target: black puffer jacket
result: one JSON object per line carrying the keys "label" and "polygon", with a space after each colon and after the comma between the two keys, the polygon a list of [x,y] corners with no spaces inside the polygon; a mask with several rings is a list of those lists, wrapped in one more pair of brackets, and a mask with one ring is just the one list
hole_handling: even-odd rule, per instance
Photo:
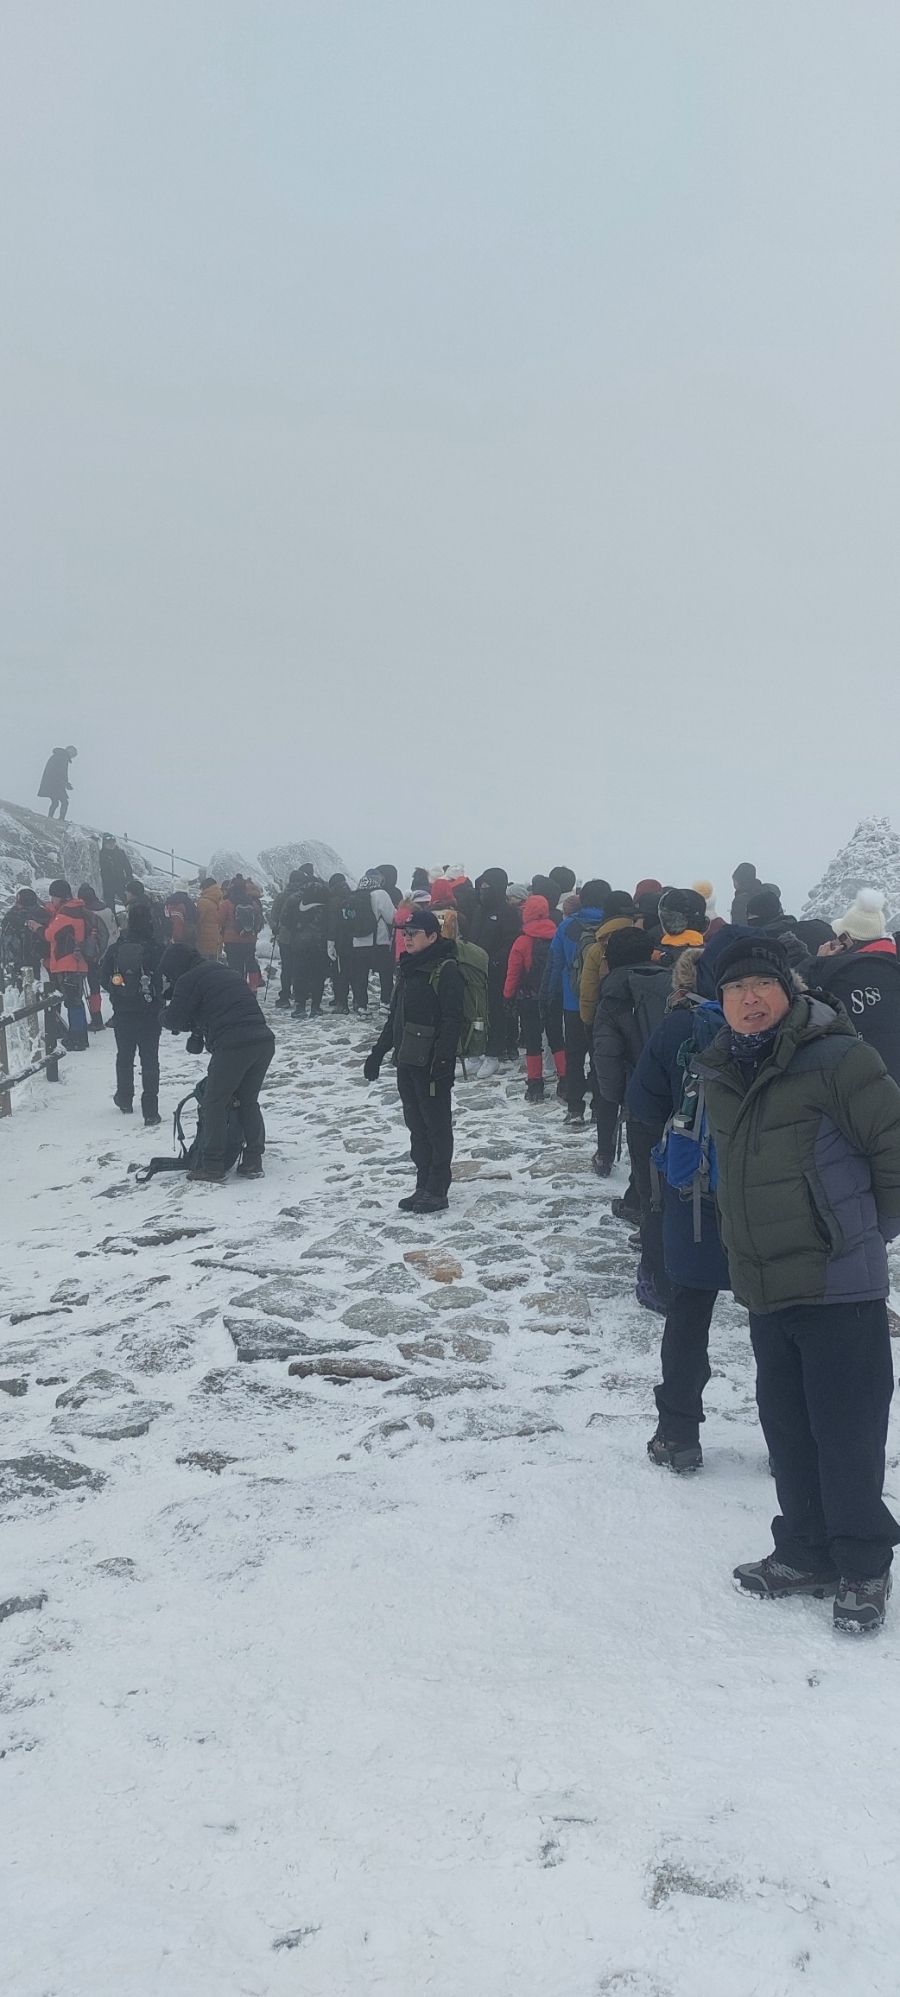
{"label": "black puffer jacket", "polygon": [[308,883],[286,898],[282,908],[278,935],[281,942],[302,953],[322,956],[327,952],[329,912],[329,893],[323,883]]}
{"label": "black puffer jacket", "polygon": [[[171,999],[163,1015],[162,1025],[174,1033],[187,1031],[201,1034],[208,1051],[269,1042],[274,1046],[274,1036],[266,1023],[256,998],[244,978],[224,964],[205,959],[185,946],[175,945],[164,953],[160,966],[161,976],[175,978]],[[181,970],[183,958],[190,959],[189,965]]]}
{"label": "black puffer jacket", "polygon": [[[401,957],[388,1018],[373,1051],[373,1057],[380,1064],[391,1049],[398,1056],[406,1024],[434,1026],[435,1034],[432,1049],[432,1065],[452,1062],[456,1055],[463,1022],[464,984],[458,961],[455,941],[439,938],[426,949],[415,954],[407,953]],[[431,981],[436,970],[440,975]]]}
{"label": "black puffer jacket", "polygon": [[891,1078],[900,1085],[900,961],[888,938],[880,945],[861,945],[849,951],[817,958],[808,975],[809,986],[819,988],[830,998],[839,999],[858,1034],[879,1053]]}
{"label": "black puffer jacket", "polygon": [[480,880],[487,885],[489,892],[486,897],[482,895],[480,885],[469,928],[469,940],[487,952],[491,972],[495,975],[501,969],[504,975],[512,943],[521,931],[521,917],[519,909],[506,900],[508,877],[502,868],[487,868]]}
{"label": "black puffer jacket", "polygon": [[593,1063],[601,1095],[608,1101],[621,1104],[624,1100],[626,1088],[645,1044],[642,1026],[636,1014],[632,974],[638,967],[626,964],[609,971],[601,987],[601,994],[593,1021]]}

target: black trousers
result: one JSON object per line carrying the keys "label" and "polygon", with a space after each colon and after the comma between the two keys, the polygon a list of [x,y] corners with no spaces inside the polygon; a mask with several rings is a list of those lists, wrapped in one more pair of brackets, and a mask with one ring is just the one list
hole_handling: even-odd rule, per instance
{"label": "black trousers", "polygon": [[247,940],[224,944],[225,957],[230,968],[247,979],[253,974],[259,975],[259,969],[256,957],[256,945],[255,938],[248,938]]}
{"label": "black trousers", "polygon": [[658,1127],[627,1119],[626,1134],[631,1161],[633,1178],[640,1202],[641,1262],[652,1280],[660,1300],[667,1303],[673,1298],[674,1286],[666,1274],[663,1244],[663,1207],[654,1208],[652,1201],[652,1188],[650,1168],[650,1153],[662,1133]]}
{"label": "black trousers", "polygon": [[157,1115],[160,1073],[159,1060],[160,1022],[158,1014],[148,1006],[142,1012],[118,1011],[114,1012],[113,1025],[116,1043],[116,1092],[120,1102],[132,1103],[134,1094],[134,1074],[135,1056],[139,1054],[141,1075],[141,1107],[144,1117]]}
{"label": "black trousers", "polygon": [[203,1102],[204,1141],[204,1167],[214,1171],[223,1171],[228,1105],[235,1096],[239,1103],[244,1132],[245,1156],[260,1157],[265,1147],[265,1127],[258,1100],[260,1090],[274,1053],[274,1036],[268,1033],[266,1039],[242,1047],[217,1049],[211,1056]]}
{"label": "black trousers", "polygon": [[563,1044],[562,1028],[555,1010],[542,1009],[537,998],[520,997],[517,1002],[521,1035],[524,1041],[526,1054],[534,1056],[541,1054],[543,1045],[543,1032],[547,1034],[548,1045],[553,1053],[559,1052]]}
{"label": "black trousers", "polygon": [[757,1399],[761,1423],[771,1456],[781,1514],[772,1523],[776,1553],[786,1564],[830,1577],[837,1573],[851,1580],[878,1577],[889,1567],[900,1529],[882,1499],[888,1418],[893,1389],[893,1369],[886,1304],[875,1302],[800,1306],[765,1315],[750,1314],[750,1329],[757,1365]]}
{"label": "black trousers", "polygon": [[342,956],[330,959],[330,971],[335,1007],[346,1009],[349,1001],[350,983],[349,951]]}
{"label": "black trousers", "polygon": [[488,1027],[485,1045],[485,1053],[500,1058],[514,1058],[517,1050],[518,1034],[518,1021],[514,1011],[507,1007],[503,994],[507,965],[506,959],[495,963],[489,960],[488,973]]}
{"label": "black trousers", "polygon": [[294,975],[294,951],[291,945],[285,943],[279,945],[281,969],[279,997],[289,1001],[292,994]]}
{"label": "black trousers", "polygon": [[347,954],[346,964],[354,1007],[359,1008],[366,1007],[368,1003],[368,991],[369,973],[373,960],[373,945],[363,945],[359,947],[351,947]]}
{"label": "black trousers", "polygon": [[381,1002],[386,1005],[390,1003],[393,991],[394,979],[394,964],[391,943],[374,945],[371,954],[372,966],[379,976]]}
{"label": "black trousers", "polygon": [[619,1117],[619,1105],[603,1098],[597,1089],[594,1096],[597,1130],[597,1149],[600,1160],[611,1165],[615,1162],[616,1145]]}
{"label": "black trousers", "polygon": [[585,1065],[587,1061],[588,1085],[593,1100],[598,1097],[591,1059],[591,1043],[589,1029],[584,1025],[578,1012],[565,1009],[563,1013],[564,1039],[566,1058],[566,1098],[569,1111],[578,1114],[583,1114],[586,1088],[585,1079]]}
{"label": "black trousers", "polygon": [[442,1197],[447,1194],[451,1181],[451,1165],[453,1153],[452,1084],[449,1079],[432,1084],[429,1069],[397,1065],[397,1084],[406,1124],[410,1134],[410,1151],[417,1173],[417,1187]]}
{"label": "black trousers", "polygon": [[293,954],[293,991],[295,1005],[303,1010],[308,1000],[313,1011],[320,1011],[328,968],[328,960],[324,949],[315,951],[298,948]]}
{"label": "black trousers", "polygon": [[52,818],[58,808],[60,821],[66,819],[68,808],[68,795],[64,795],[61,799],[52,798],[48,812],[48,817]]}
{"label": "black trousers", "polygon": [[654,1391],[659,1417],[659,1431],[666,1441],[684,1446],[699,1443],[699,1423],[705,1420],[701,1395],[710,1378],[708,1351],[710,1323],[718,1291],[676,1286],[667,1314],[661,1345],[662,1382]]}

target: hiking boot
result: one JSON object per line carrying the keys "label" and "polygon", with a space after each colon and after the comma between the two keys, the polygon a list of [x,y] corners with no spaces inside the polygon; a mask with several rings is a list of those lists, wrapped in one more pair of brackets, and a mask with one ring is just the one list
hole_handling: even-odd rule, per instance
{"label": "hiking boot", "polygon": [[638,1272],[636,1287],[636,1296],[639,1303],[644,1307],[666,1317],[668,1307],[661,1297],[651,1276],[641,1263]]}
{"label": "hiking boot", "polygon": [[294,1006],[291,1015],[292,1019],[299,1020],[305,1019],[306,1017],[305,1007]]}
{"label": "hiking boot", "polygon": [[478,1072],[478,1080],[490,1079],[499,1071],[500,1063],[499,1058],[494,1055],[485,1055],[482,1060]]}
{"label": "hiking boot", "polygon": [[311,1006],[309,1017],[314,1018],[321,1016],[322,1012],[322,1006]]}
{"label": "hiking boot", "polygon": [[757,1562],[741,1564],[733,1570],[733,1578],[739,1590],[763,1599],[779,1599],[791,1596],[810,1596],[821,1599],[834,1594],[838,1584],[837,1577],[825,1577],[810,1571],[799,1570],[779,1561],[773,1553]]}
{"label": "hiking boot", "polygon": [[446,1195],[439,1195],[425,1191],[416,1196],[410,1210],[417,1214],[430,1214],[449,1210],[449,1201]]}
{"label": "hiking boot", "polygon": [[117,1092],[113,1097],[114,1104],[123,1114],[133,1114],[133,1105],[132,1101],[122,1100]]}
{"label": "hiking boot", "polygon": [[225,1171],[214,1171],[201,1166],[187,1172],[187,1178],[192,1181],[220,1185],[225,1185]]}
{"label": "hiking boot", "polygon": [[576,1111],[569,1109],[563,1121],[563,1127],[577,1128],[582,1129],[586,1128],[584,1110]]}
{"label": "hiking boot", "polygon": [[544,1083],[542,1079],[531,1079],[527,1081],[525,1097],[526,1103],[542,1103],[544,1099]]}
{"label": "hiking boot", "polygon": [[616,1197],[611,1203],[610,1211],[614,1217],[631,1222],[638,1222],[640,1218],[640,1206],[639,1202],[632,1204],[626,1196]]}
{"label": "hiking boot", "polygon": [[162,1120],[158,1112],[149,1112],[144,1114],[143,1120],[145,1128],[159,1127]]}
{"label": "hiking boot", "polygon": [[366,1005],[354,1006],[354,1012],[356,1016],[367,1016],[368,1008]]}
{"label": "hiking boot", "polygon": [[658,1429],[647,1445],[647,1451],[651,1462],[661,1467],[667,1467],[677,1473],[695,1472],[703,1466],[702,1449],[699,1443],[687,1444],[667,1441]]}
{"label": "hiking boot", "polygon": [[246,1179],[261,1179],[264,1175],[261,1154],[245,1152],[236,1169],[236,1175]]}
{"label": "hiking boot", "polygon": [[411,1212],[415,1209],[419,1200],[423,1195],[425,1191],[425,1186],[417,1186],[414,1193],[400,1200],[398,1203],[399,1210],[405,1212]]}
{"label": "hiking boot", "polygon": [[349,1013],[349,1008],[348,1004],[338,1004],[333,1002],[330,1009],[336,1013],[345,1015]]}
{"label": "hiking boot", "polygon": [[841,1577],[834,1600],[833,1617],[835,1629],[854,1635],[874,1632],[883,1625],[892,1584],[890,1568],[882,1576],[857,1580]]}
{"label": "hiking boot", "polygon": [[284,994],[279,994],[275,1002],[275,1009],[288,1009],[291,1005],[291,1000],[289,996]]}
{"label": "hiking boot", "polygon": [[105,1029],[105,1022],[101,1016],[98,1014],[92,1016],[89,1023],[89,1030],[92,1032],[98,1032]]}
{"label": "hiking boot", "polygon": [[591,1156],[591,1165],[592,1169],[598,1178],[605,1179],[612,1175],[612,1163],[601,1158],[598,1152]]}

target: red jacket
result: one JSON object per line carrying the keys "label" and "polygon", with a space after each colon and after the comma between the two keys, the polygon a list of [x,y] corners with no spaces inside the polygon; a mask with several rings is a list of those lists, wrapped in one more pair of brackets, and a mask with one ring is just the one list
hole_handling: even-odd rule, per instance
{"label": "red jacket", "polygon": [[504,988],[504,999],[513,999],[531,970],[533,957],[533,943],[535,939],[552,940],[556,934],[556,926],[549,916],[549,906],[545,897],[531,895],[524,903],[522,912],[523,920],[523,929],[513,942],[510,951]]}
{"label": "red jacket", "polygon": [[62,901],[47,904],[50,916],[45,931],[47,950],[46,961],[50,976],[70,974],[85,975],[89,968],[83,949],[88,927],[88,914],[84,902],[75,897]]}

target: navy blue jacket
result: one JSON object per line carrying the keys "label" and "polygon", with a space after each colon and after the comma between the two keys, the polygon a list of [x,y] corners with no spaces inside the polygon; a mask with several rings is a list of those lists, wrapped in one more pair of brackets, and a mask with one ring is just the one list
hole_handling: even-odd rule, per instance
{"label": "navy blue jacket", "polygon": [[[681,1103],[685,1079],[685,1063],[679,1058],[687,1040],[705,1046],[724,1022],[719,1006],[694,1001],[675,1006],[649,1039],[641,1053],[626,1092],[627,1115],[654,1128],[659,1137],[666,1122]],[[671,1280],[685,1287],[711,1290],[731,1289],[727,1262],[721,1242],[714,1198],[705,1196],[701,1204],[701,1241],[693,1240],[693,1205],[689,1189],[680,1190],[663,1181],[663,1237],[665,1268]]]}

